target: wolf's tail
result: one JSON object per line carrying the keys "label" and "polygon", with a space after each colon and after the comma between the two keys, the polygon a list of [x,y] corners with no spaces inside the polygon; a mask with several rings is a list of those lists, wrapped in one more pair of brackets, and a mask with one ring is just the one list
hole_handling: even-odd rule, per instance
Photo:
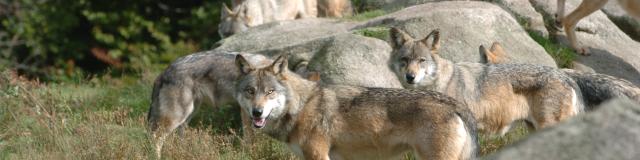
{"label": "wolf's tail", "polygon": [[583,96],[586,106],[587,111],[592,110],[601,103],[612,98],[621,97],[625,97],[640,104],[640,89],[636,86],[628,81],[615,77],[602,74],[594,73],[587,73],[573,70],[569,69],[562,69],[562,71],[571,77],[579,86]]}

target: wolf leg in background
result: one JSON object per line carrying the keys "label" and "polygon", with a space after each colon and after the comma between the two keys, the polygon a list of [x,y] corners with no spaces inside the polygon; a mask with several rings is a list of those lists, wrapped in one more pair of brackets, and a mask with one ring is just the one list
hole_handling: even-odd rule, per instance
{"label": "wolf leg in background", "polygon": [[350,1],[351,0],[318,0],[318,16],[321,17],[335,17],[339,18],[352,15],[353,13],[352,5]]}
{"label": "wolf leg in background", "polygon": [[[578,22],[585,17],[602,8],[606,4],[608,0],[583,0],[579,6],[573,11],[565,17],[564,15],[565,5],[565,0],[558,0],[557,2],[556,25],[562,25],[572,48],[578,53],[582,55],[588,55],[590,54],[587,48],[581,47],[578,44],[575,32],[575,28]],[[632,16],[639,20],[640,20],[640,0],[618,0],[619,4]]]}
{"label": "wolf leg in background", "polygon": [[[205,52],[190,55],[179,59],[172,63],[155,81],[152,96],[152,101],[147,118],[149,130],[155,146],[157,157],[160,157],[164,140],[169,135],[178,127],[183,128],[191,115],[195,109],[195,105],[206,101],[209,106],[215,107],[227,104],[232,104],[232,106],[237,106],[233,97],[234,88],[233,83],[240,73],[234,64],[235,57],[239,53],[228,53],[224,52],[216,53],[209,53]],[[253,65],[260,66],[265,66],[271,63],[271,60],[261,55],[242,53]],[[248,138],[252,137],[251,130],[246,127],[251,127],[249,119],[242,119],[244,137]],[[302,65],[298,65],[296,69],[301,71],[300,73],[314,78],[319,80],[319,75],[311,73],[306,73],[306,66],[307,62],[301,62]],[[247,114],[242,111],[241,114]],[[245,118],[248,116],[241,116]]]}
{"label": "wolf leg in background", "polygon": [[239,4],[233,7],[233,9],[229,9],[225,4],[221,10],[221,21],[218,27],[218,32],[221,37],[228,37],[234,34],[247,30],[248,28],[271,22],[297,19],[304,18],[310,18],[317,17],[318,13],[317,6],[317,0],[244,0]]}
{"label": "wolf leg in background", "polygon": [[[595,73],[587,73],[569,69],[561,69],[561,71],[571,77],[578,85],[582,94],[587,111],[593,110],[603,102],[616,97],[625,97],[640,104],[640,88],[634,85],[630,82],[623,79],[603,74]],[[506,63],[501,59],[505,59],[506,53],[503,51],[486,50],[482,45],[479,49],[484,51],[489,64],[499,64]]]}
{"label": "wolf leg in background", "polygon": [[237,55],[236,62],[242,73],[236,84],[236,100],[251,119],[254,127],[274,138],[285,143],[298,155],[308,159],[388,159],[400,157],[407,151],[413,151],[418,159],[473,159],[478,148],[473,115],[463,104],[443,94],[431,91],[421,91],[398,89],[370,88],[347,86],[322,85],[304,79],[288,70],[286,56],[278,57],[270,66],[261,68],[250,65],[242,55]]}
{"label": "wolf leg in background", "polygon": [[[438,53],[439,43],[439,31],[435,30],[422,39],[415,39],[403,31],[393,27],[390,31],[391,39],[391,45],[393,49],[391,64],[393,70],[406,88],[412,88],[437,91],[465,102],[478,120],[478,127],[481,132],[492,134],[503,134],[508,131],[512,123],[519,120],[524,120],[537,129],[543,128],[552,125],[569,118],[583,111],[582,97],[576,83],[569,77],[556,69],[549,67],[525,64],[511,64],[489,65],[465,62],[455,63],[440,57]],[[499,44],[495,44],[490,51],[481,48],[484,53],[503,52]]]}

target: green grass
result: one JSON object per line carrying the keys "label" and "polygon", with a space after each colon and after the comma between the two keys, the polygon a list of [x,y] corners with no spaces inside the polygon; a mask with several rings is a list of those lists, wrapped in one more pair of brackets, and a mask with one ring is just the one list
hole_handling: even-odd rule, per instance
{"label": "green grass", "polygon": [[344,18],[348,20],[359,21],[364,21],[380,16],[384,15],[388,12],[378,9],[380,10],[376,10],[368,11],[353,15],[353,16],[346,17]]}
{"label": "green grass", "polygon": [[[103,77],[77,82],[49,84],[43,84],[22,79],[7,71],[0,71],[0,130],[0,159],[153,159],[153,149],[149,142],[145,128],[146,113],[150,102],[151,85],[158,72],[151,72],[117,78]],[[184,136],[180,138],[175,134],[168,139],[163,150],[163,159],[292,159],[293,157],[285,146],[261,135],[252,144],[240,145],[239,120],[232,120],[238,116],[229,112],[237,112],[227,106],[224,110],[204,109],[191,120],[196,123],[185,130]]]}
{"label": "green grass", "polygon": [[513,128],[503,136],[493,136],[489,135],[479,134],[479,139],[481,147],[480,151],[480,155],[487,155],[494,152],[503,147],[513,143],[521,139],[526,137],[529,133],[529,131],[525,123],[523,122],[513,123]]}
{"label": "green grass", "polygon": [[389,39],[389,28],[387,27],[367,27],[369,28],[365,28],[356,30],[353,31],[353,34],[361,35],[363,36],[375,38],[380,39],[385,41]]}
{"label": "green grass", "polygon": [[530,32],[528,32],[530,36],[531,37],[540,45],[544,48],[547,53],[552,57],[560,68],[568,68],[572,67],[572,63],[577,57],[577,53],[575,53],[572,49],[559,44],[548,38],[543,37],[543,36]]}

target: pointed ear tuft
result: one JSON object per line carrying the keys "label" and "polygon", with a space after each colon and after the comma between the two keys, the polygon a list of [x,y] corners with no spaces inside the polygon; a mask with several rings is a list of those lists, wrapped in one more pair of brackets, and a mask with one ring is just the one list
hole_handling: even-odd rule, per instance
{"label": "pointed ear tuft", "polygon": [[238,54],[235,59],[235,63],[236,65],[239,69],[242,74],[247,74],[254,70],[253,65],[252,67],[250,63],[240,54]]}
{"label": "pointed ear tuft", "polygon": [[274,61],[270,67],[272,72],[276,74],[281,74],[287,71],[288,71],[288,58],[287,54],[283,54],[283,55],[278,56],[275,61]]}
{"label": "pointed ear tuft", "polygon": [[[439,29],[434,29],[433,31],[428,34],[425,38],[421,40],[421,42],[428,46],[431,49],[432,53],[437,53],[438,49],[439,51],[440,43],[439,41],[440,33]],[[432,39],[432,41],[429,41],[429,39]]]}
{"label": "pointed ear tuft", "polygon": [[401,48],[404,44],[412,39],[412,37],[410,36],[405,32],[397,28],[393,27],[390,29],[391,45],[394,49],[396,49]]}
{"label": "pointed ear tuft", "polygon": [[505,52],[501,46],[500,43],[496,42],[495,41],[492,45],[490,50],[491,56],[490,62],[496,64],[503,63],[507,61],[507,56]]}

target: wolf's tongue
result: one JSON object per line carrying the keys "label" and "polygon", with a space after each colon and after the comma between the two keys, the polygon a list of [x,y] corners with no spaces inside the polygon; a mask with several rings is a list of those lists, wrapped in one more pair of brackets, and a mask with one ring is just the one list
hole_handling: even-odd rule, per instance
{"label": "wolf's tongue", "polygon": [[264,127],[266,123],[266,119],[264,118],[254,118],[253,121],[254,127],[259,128],[260,128]]}

